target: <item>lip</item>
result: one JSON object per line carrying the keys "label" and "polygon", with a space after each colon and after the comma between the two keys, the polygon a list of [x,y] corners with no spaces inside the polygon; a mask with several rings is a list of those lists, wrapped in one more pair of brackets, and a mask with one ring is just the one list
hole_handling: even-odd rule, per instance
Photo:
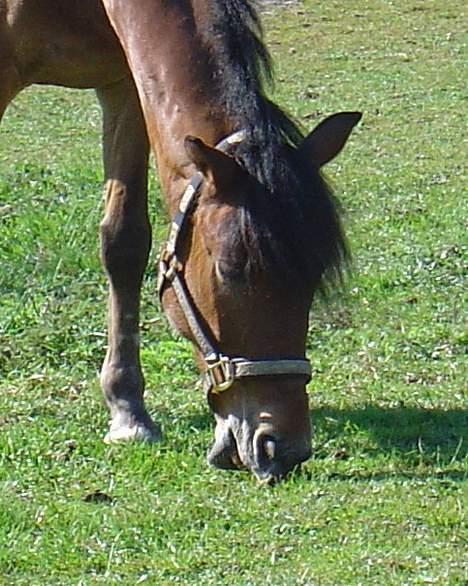
{"label": "lip", "polygon": [[240,458],[234,436],[230,430],[221,438],[217,437],[214,444],[208,453],[207,460],[210,465],[220,469],[231,470],[235,470],[245,468]]}

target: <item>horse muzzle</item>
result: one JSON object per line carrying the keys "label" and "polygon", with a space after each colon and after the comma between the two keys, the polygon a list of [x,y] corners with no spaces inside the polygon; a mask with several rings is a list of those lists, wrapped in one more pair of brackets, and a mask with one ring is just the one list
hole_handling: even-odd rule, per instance
{"label": "horse muzzle", "polygon": [[299,468],[302,463],[311,457],[311,439],[309,434],[305,437],[296,438],[292,441],[274,434],[271,430],[260,427],[249,433],[244,433],[218,421],[215,437],[215,442],[208,455],[208,463],[215,467],[223,469],[249,469],[262,484],[273,484],[283,479],[292,471]]}

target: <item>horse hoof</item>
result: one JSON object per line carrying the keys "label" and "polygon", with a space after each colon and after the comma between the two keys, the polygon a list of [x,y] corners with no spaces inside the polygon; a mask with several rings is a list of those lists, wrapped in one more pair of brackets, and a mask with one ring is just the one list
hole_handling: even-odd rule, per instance
{"label": "horse hoof", "polygon": [[151,442],[149,443],[160,441],[162,436],[160,429],[153,424],[151,428],[142,424],[132,425],[134,426],[122,425],[115,428],[111,428],[104,438],[104,443],[109,444],[121,442],[137,441],[140,442]]}

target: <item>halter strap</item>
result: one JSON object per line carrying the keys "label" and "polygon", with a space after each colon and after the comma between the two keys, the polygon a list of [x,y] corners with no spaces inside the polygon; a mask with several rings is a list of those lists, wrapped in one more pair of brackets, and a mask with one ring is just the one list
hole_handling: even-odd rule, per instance
{"label": "halter strap", "polygon": [[[231,387],[235,380],[248,377],[285,375],[304,376],[309,380],[311,376],[311,369],[310,362],[306,359],[277,359],[251,360],[241,357],[230,357],[225,355],[219,350],[206,333],[201,325],[192,299],[188,291],[181,271],[182,265],[177,256],[177,249],[188,219],[195,206],[203,180],[203,175],[197,171],[192,177],[180,200],[178,209],[171,225],[169,236],[160,254],[157,287],[160,300],[165,285],[171,286],[194,338],[203,356],[206,368],[202,376],[203,389],[208,393],[222,393]],[[245,131],[241,130],[230,135],[218,143],[215,148],[223,152],[229,151],[232,146],[241,143],[246,137]]]}

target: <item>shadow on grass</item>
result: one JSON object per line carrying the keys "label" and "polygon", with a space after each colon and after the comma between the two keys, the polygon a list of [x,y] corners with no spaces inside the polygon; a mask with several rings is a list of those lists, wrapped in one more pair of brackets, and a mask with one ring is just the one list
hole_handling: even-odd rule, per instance
{"label": "shadow on grass", "polygon": [[468,410],[460,409],[445,410],[408,407],[386,408],[369,405],[359,409],[324,407],[312,410],[312,418],[317,434],[326,441],[340,437],[351,437],[360,433],[366,433],[383,450],[391,449],[400,452],[412,452],[416,450],[420,452],[437,450],[440,456],[461,459],[467,455]]}
{"label": "shadow on grass", "polygon": [[[395,470],[381,471],[372,466],[367,469],[360,466],[354,470],[351,464],[349,472],[332,472],[328,478],[356,481],[387,479],[391,477],[397,477],[402,479],[423,480],[430,478],[435,480],[456,482],[466,480],[468,476],[467,472],[460,469],[460,465],[468,453],[468,410],[462,409],[443,410],[408,407],[385,408],[370,405],[360,408],[346,408],[322,407],[311,411],[316,434],[314,456],[317,461],[324,458],[349,459],[358,451],[364,454],[368,463],[384,458],[383,462],[391,460]],[[313,470],[309,475],[313,477]]]}

